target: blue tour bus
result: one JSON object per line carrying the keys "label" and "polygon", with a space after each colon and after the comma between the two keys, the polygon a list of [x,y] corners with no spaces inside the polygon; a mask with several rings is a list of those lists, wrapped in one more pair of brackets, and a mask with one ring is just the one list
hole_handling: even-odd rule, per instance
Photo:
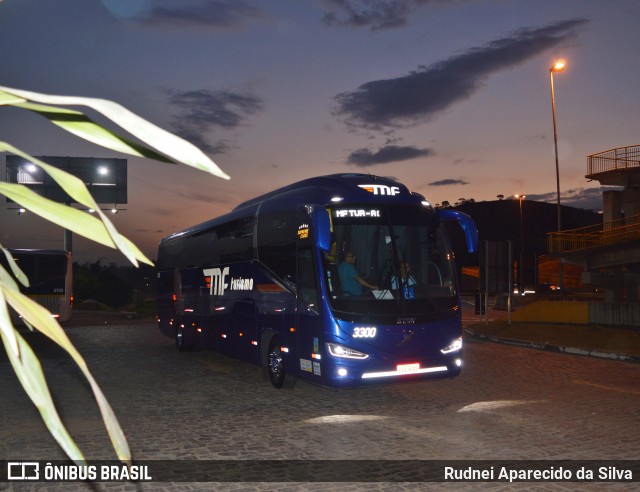
{"label": "blue tour bus", "polygon": [[453,254],[443,222],[456,220],[464,231],[469,252],[477,249],[477,229],[471,217],[450,209],[434,210],[422,196],[393,180],[363,174],[338,174],[303,180],[243,203],[228,214],[161,239],[158,254],[158,324],[162,333],[174,339],[178,350],[209,348],[262,366],[276,388],[292,384],[298,378],[329,387],[350,387],[438,377],[452,377],[460,373],[462,340],[460,301]]}

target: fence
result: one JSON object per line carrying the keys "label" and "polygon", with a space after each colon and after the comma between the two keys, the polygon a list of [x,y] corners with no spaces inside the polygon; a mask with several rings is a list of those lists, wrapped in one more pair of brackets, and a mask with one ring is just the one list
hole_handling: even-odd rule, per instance
{"label": "fence", "polygon": [[547,251],[550,253],[564,253],[583,250],[636,240],[640,240],[640,214],[630,217],[592,226],[576,229],[558,232],[547,233]]}
{"label": "fence", "polygon": [[588,176],[611,171],[616,171],[640,167],[640,145],[624,147],[609,150],[588,156]]}

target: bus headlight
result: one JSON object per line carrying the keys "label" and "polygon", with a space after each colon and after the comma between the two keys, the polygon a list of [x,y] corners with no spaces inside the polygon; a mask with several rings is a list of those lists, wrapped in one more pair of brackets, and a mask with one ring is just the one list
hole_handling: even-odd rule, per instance
{"label": "bus headlight", "polygon": [[463,342],[462,341],[462,337],[458,337],[460,338],[455,339],[451,344],[441,350],[442,355],[443,354],[448,354],[452,352],[459,351],[462,347]]}
{"label": "bus headlight", "polygon": [[369,355],[355,350],[342,345],[337,344],[333,343],[328,343],[326,344],[329,354],[335,357],[342,358],[363,360],[368,359]]}

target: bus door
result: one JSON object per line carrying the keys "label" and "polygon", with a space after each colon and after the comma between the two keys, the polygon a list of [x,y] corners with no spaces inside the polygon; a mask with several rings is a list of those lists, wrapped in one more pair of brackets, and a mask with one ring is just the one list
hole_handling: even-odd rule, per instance
{"label": "bus door", "polygon": [[258,362],[258,356],[256,342],[256,304],[255,300],[247,296],[236,300],[232,304],[228,319],[228,332],[226,342],[229,352],[235,356],[251,362]]}
{"label": "bus door", "polygon": [[312,380],[321,376],[321,366],[322,330],[319,312],[319,300],[317,278],[314,265],[313,249],[309,241],[304,244],[298,244],[297,253],[297,302],[295,331],[297,335],[297,351],[299,358],[299,365],[302,377]]}

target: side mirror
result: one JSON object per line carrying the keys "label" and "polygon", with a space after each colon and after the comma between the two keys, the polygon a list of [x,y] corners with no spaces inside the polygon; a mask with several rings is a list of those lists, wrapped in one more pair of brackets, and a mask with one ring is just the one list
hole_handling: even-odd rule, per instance
{"label": "side mirror", "polygon": [[315,247],[322,251],[329,251],[331,247],[331,223],[329,213],[325,207],[321,206],[313,206],[310,216],[313,226]]}
{"label": "side mirror", "polygon": [[477,251],[478,245],[478,233],[476,225],[473,219],[468,215],[458,211],[449,209],[440,209],[437,213],[442,221],[457,221],[459,226],[463,229],[467,245],[468,252],[471,253]]}

